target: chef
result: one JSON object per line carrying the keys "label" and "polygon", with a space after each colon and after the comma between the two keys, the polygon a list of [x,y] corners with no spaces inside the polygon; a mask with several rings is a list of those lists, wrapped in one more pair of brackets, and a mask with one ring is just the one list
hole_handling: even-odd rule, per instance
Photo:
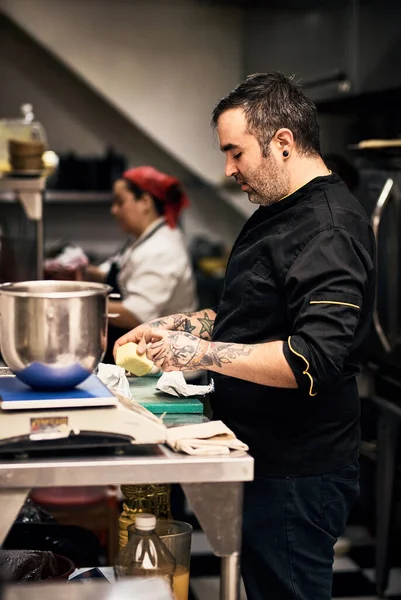
{"label": "chef", "polygon": [[108,348],[103,361],[113,363],[112,350],[115,341],[124,333],[142,323],[170,313],[179,313],[196,310],[197,303],[194,279],[190,260],[182,233],[178,226],[178,219],[182,210],[189,205],[189,201],[176,178],[161,172],[150,166],[142,166],[125,171],[113,187],[113,201],[111,212],[121,229],[132,237],[121,252],[99,266],[88,265],[83,279],[107,283],[112,287],[114,292],[121,295],[121,300],[110,300],[108,313],[118,315],[109,320]]}
{"label": "chef", "polygon": [[255,481],[245,483],[242,558],[242,572],[248,600],[329,600],[332,596],[333,546],[345,527],[347,517],[358,494],[359,404],[356,376],[361,355],[370,330],[375,294],[375,240],[368,217],[339,176],[330,172],[321,157],[316,107],[293,80],[278,72],[250,76],[217,104],[212,116],[222,150],[226,156],[226,176],[234,177],[251,202],[259,206],[239,233],[229,260],[220,304],[186,316],[184,329],[178,315],[167,316],[149,324],[143,324],[118,340],[115,347],[131,341],[164,371],[202,369],[213,371],[215,391],[211,398],[214,419],[222,419],[248,446],[255,459]]}

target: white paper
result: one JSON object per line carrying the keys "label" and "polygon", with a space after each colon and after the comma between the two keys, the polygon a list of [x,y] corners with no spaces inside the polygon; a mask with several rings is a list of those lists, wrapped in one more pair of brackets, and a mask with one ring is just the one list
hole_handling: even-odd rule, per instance
{"label": "white paper", "polygon": [[214,391],[214,384],[212,380],[210,385],[196,385],[187,383],[182,372],[181,371],[165,372],[159,379],[156,385],[156,390],[158,390],[177,397],[184,397],[203,396]]}
{"label": "white paper", "polygon": [[116,392],[125,397],[131,398],[131,393],[129,383],[125,373],[125,369],[116,365],[100,363],[98,367],[97,377],[102,381],[102,383],[112,391]]}

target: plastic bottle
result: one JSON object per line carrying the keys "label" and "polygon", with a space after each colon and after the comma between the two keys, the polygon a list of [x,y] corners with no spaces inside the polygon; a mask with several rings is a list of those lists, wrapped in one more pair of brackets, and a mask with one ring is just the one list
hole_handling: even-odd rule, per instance
{"label": "plastic bottle", "polygon": [[155,532],[156,522],[156,518],[153,514],[143,513],[136,515],[135,524],[129,528],[129,537],[127,545],[120,551],[117,557],[114,569],[116,578],[135,577],[161,577],[166,580],[172,592],[173,590],[173,576],[176,566],[174,557]]}

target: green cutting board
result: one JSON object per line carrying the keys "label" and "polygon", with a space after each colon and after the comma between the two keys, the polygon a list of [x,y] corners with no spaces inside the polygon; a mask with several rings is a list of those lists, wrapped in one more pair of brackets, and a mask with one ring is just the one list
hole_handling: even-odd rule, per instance
{"label": "green cutting board", "polygon": [[142,377],[128,377],[132,398],[137,401],[143,406],[155,414],[171,413],[178,414],[203,414],[203,404],[197,398],[179,398],[157,391],[155,388],[158,378],[153,376],[146,376]]}

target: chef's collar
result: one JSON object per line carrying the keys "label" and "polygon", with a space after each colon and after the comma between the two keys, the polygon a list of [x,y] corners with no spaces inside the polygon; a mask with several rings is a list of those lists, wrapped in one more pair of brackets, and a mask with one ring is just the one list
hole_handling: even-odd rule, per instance
{"label": "chef's collar", "polygon": [[298,201],[328,184],[337,184],[340,180],[339,175],[332,173],[328,175],[315,177],[310,181],[287,196],[286,196],[279,201],[269,206],[260,206],[260,209],[271,214],[277,214],[296,204]]}
{"label": "chef's collar", "polygon": [[162,224],[166,223],[166,220],[164,216],[161,216],[154,221],[142,232],[140,236],[135,239],[134,245],[135,245],[141,242],[146,238],[150,237],[154,230],[158,229]]}

